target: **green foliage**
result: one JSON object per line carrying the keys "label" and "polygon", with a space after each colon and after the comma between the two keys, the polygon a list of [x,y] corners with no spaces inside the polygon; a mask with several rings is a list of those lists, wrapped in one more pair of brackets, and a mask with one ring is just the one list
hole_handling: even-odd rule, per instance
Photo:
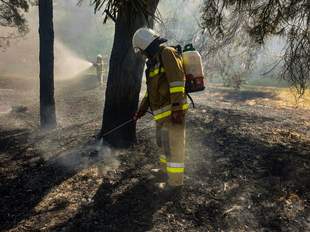
{"label": "green foliage", "polygon": [[17,27],[20,32],[25,31],[26,27],[25,26],[25,19],[23,16],[23,12],[27,12],[29,8],[29,2],[26,0],[10,0],[6,1],[4,0],[0,0],[0,26],[9,27]]}
{"label": "green foliage", "polygon": [[[117,15],[120,9],[125,9],[129,11],[128,15],[133,17],[129,17],[129,23],[131,18],[134,18],[137,12],[141,12],[145,15],[146,19],[150,14],[148,11],[147,7],[147,3],[149,3],[145,0],[129,0],[131,1],[125,0],[89,0],[90,5],[94,6],[94,10],[96,14],[98,12],[103,9],[104,23],[108,22],[107,21],[109,17],[110,18],[114,21],[116,21]],[[79,0],[79,4],[80,4],[86,0]]]}
{"label": "green foliage", "polygon": [[[31,3],[27,0],[0,0],[0,29],[5,27],[6,28],[11,28],[7,30],[5,30],[5,34],[0,36],[0,48],[8,45],[8,41],[12,38],[17,36],[18,35],[23,35],[27,33],[28,29],[24,15],[25,12],[28,12],[29,8],[29,3]],[[17,33],[13,29],[17,29]]]}
{"label": "green foliage", "polygon": [[284,80],[279,79],[279,76],[275,76],[271,77],[266,77],[251,79],[250,78],[247,82],[248,85],[260,86],[275,87],[288,87],[289,85],[289,83]]}
{"label": "green foliage", "polygon": [[262,0],[258,1],[254,0],[205,0],[202,18],[202,25],[210,36],[222,40],[226,43],[232,40],[241,27],[246,32],[259,44],[264,44],[266,39],[271,36],[278,35],[284,36],[287,40],[287,47],[283,57],[284,63],[281,77],[288,81],[296,88],[301,96],[306,90],[310,84],[310,7],[309,0],[281,0],[277,1],[271,0]]}
{"label": "green foliage", "polygon": [[239,30],[233,38],[228,44],[225,40],[217,40],[210,37],[206,44],[202,42],[200,49],[202,52],[202,56],[206,58],[206,67],[207,77],[212,80],[220,77],[225,87],[232,87],[238,89],[249,79],[254,69],[256,60],[257,59],[258,49],[253,42],[253,40],[243,30]]}

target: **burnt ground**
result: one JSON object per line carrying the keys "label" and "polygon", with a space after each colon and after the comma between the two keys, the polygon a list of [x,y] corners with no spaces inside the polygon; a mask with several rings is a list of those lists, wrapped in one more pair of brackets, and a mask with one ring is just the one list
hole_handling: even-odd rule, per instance
{"label": "burnt ground", "polygon": [[99,87],[91,74],[71,81],[56,83],[56,96],[59,125],[57,129],[49,132],[41,132],[37,129],[38,115],[37,91],[33,90],[33,81],[18,79],[0,78],[1,89],[0,94],[2,109],[11,108],[0,115],[0,231],[310,231],[310,113],[309,109],[280,105],[276,93],[259,89],[238,92],[212,85],[204,94],[193,94],[196,101],[196,109],[190,109],[187,120],[187,151],[185,187],[180,199],[165,200],[154,186],[155,181],[149,170],[157,166],[157,155],[154,137],[154,125],[149,115],[138,123],[138,144],[127,150],[114,150],[107,146],[99,147],[95,140],[95,135],[100,127],[104,87]]}

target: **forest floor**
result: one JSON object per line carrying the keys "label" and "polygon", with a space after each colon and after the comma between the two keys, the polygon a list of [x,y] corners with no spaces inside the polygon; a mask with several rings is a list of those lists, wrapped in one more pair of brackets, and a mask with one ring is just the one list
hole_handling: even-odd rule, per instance
{"label": "forest floor", "polygon": [[58,128],[49,132],[39,132],[38,127],[38,92],[34,86],[39,86],[32,80],[0,77],[0,231],[235,231],[310,231],[310,106],[306,100],[297,108],[286,97],[285,90],[261,87],[247,87],[239,92],[212,84],[205,93],[193,94],[197,107],[189,110],[187,121],[187,151],[185,185],[181,197],[174,200],[164,200],[154,186],[154,179],[150,171],[158,165],[154,125],[149,115],[138,122],[138,144],[127,150],[115,150],[106,146],[100,148],[95,140],[95,135],[100,127],[104,96],[104,87],[99,87],[93,75],[86,75],[69,81],[56,83],[56,93]]}

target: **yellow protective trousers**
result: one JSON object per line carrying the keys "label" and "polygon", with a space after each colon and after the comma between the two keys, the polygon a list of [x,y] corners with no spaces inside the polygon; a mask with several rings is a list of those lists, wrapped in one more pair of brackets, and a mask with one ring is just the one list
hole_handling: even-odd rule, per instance
{"label": "yellow protective trousers", "polygon": [[179,186],[183,185],[184,173],[185,168],[184,164],[185,158],[185,123],[179,124],[175,124],[168,120],[164,121],[156,124],[156,135],[157,145],[159,146],[160,150],[159,158],[161,170],[165,173],[167,173],[168,179],[167,183],[171,186]]}

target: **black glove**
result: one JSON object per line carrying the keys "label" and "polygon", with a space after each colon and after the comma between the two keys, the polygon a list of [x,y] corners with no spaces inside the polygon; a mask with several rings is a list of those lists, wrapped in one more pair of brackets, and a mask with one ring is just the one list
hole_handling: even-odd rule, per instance
{"label": "black glove", "polygon": [[136,121],[142,117],[147,113],[143,111],[138,110],[140,111],[138,111],[134,114],[133,119],[134,120]]}

